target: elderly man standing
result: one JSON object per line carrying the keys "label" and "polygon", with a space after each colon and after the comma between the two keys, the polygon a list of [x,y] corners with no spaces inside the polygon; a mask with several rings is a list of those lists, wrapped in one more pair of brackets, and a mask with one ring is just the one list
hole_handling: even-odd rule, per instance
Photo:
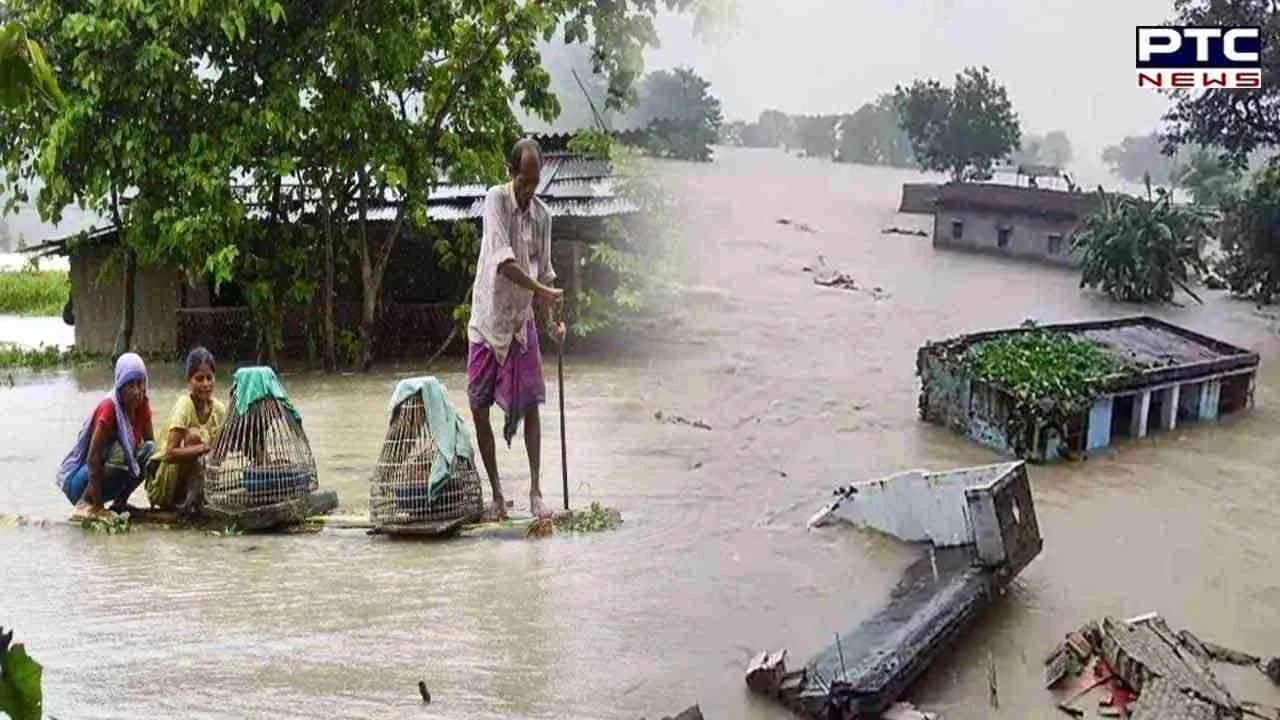
{"label": "elderly man standing", "polygon": [[472,310],[468,328],[468,396],[473,415],[480,454],[491,484],[493,497],[487,519],[496,520],[506,517],[506,506],[497,467],[495,441],[490,421],[490,409],[495,402],[506,412],[503,435],[509,446],[522,420],[530,470],[530,510],[536,518],[550,515],[543,503],[539,484],[541,437],[539,406],[545,402],[545,389],[536,316],[557,344],[563,342],[566,327],[553,314],[562,301],[563,291],[551,286],[556,277],[551,261],[551,217],[547,206],[533,195],[539,185],[542,160],[540,148],[533,139],[522,139],[513,146],[508,161],[510,182],[490,189],[484,201],[482,241],[472,295]]}

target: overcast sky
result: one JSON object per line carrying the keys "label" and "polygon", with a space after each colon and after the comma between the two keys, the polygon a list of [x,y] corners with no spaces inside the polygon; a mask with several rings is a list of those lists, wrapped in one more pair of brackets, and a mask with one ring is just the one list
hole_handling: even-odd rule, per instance
{"label": "overcast sky", "polygon": [[1153,131],[1168,102],[1152,91],[1136,89],[1134,71],[1135,25],[1160,23],[1172,17],[1172,0],[739,0],[738,20],[725,38],[710,44],[694,39],[689,19],[665,15],[659,25],[664,46],[648,54],[650,70],[687,63],[711,82],[728,119],[753,119],[766,107],[804,114],[848,112],[898,83],[931,76],[949,83],[956,72],[968,65],[988,65],[996,78],[1007,86],[1025,131],[1041,133],[1059,128],[1068,132],[1079,160],[1098,165],[1101,149],[1127,135]]}

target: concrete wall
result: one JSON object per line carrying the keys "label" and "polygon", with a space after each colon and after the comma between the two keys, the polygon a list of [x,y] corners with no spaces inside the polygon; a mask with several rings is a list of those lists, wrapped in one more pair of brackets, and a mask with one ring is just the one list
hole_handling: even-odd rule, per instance
{"label": "concrete wall", "polygon": [[1025,464],[1019,463],[1002,466],[995,482],[970,488],[966,492],[966,501],[979,561],[990,567],[1005,565],[1008,572],[1017,573],[1039,553],[1043,543],[1039,530]]}
{"label": "concrete wall", "polygon": [[908,542],[931,542],[940,547],[949,547],[974,543],[974,528],[969,515],[970,502],[965,493],[993,489],[1012,468],[1021,467],[1020,462],[943,472],[908,471],[885,478],[854,484],[856,491],[834,509],[834,515],[856,525],[874,528]]}
{"label": "concrete wall", "polygon": [[[1077,262],[1070,251],[1071,234],[1076,222],[1036,216],[1003,214],[964,210],[939,210],[934,217],[933,246],[974,250],[1043,261],[1065,266],[1072,266]],[[1050,252],[1050,234],[1062,235],[1060,251],[1055,254]],[[999,243],[1000,227],[1010,228],[1007,245],[1001,249]],[[952,221],[962,222],[962,232],[959,240],[953,237]]]}
{"label": "concrete wall", "polygon": [[[102,275],[100,271],[110,256],[110,249],[104,246],[90,246],[76,251],[70,259],[70,274],[75,325],[75,344],[78,350],[91,353],[111,354],[119,327],[123,306],[123,260],[115,259],[108,274]],[[140,267],[137,274],[135,322],[133,337],[133,349],[144,354],[165,354],[175,352],[177,329],[176,314],[179,307],[183,280],[181,273],[171,268]]]}

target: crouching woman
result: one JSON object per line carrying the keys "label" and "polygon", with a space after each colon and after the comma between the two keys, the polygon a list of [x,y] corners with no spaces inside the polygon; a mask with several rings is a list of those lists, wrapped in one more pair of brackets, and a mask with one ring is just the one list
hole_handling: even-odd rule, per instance
{"label": "crouching woman", "polygon": [[227,410],[225,405],[213,397],[216,365],[213,355],[204,347],[197,347],[188,354],[185,365],[187,389],[177,400],[157,454],[160,460],[157,470],[145,480],[148,499],[153,507],[177,510],[185,515],[199,515],[204,503],[203,460],[226,424]]}
{"label": "crouching woman", "polygon": [[113,391],[100,401],[82,427],[75,444],[60,466],[55,482],[75,508],[77,517],[94,517],[106,514],[105,504],[111,501],[111,510],[117,512],[136,510],[127,501],[142,481],[142,473],[154,448],[151,409],[148,399],[148,379],[146,367],[141,357],[133,353],[127,353],[116,359]]}

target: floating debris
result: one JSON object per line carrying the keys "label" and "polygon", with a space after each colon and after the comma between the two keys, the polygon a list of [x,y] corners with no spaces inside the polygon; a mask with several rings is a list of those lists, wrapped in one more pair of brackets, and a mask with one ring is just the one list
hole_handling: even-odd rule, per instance
{"label": "floating debris", "polygon": [[690,420],[681,416],[671,415],[667,415],[660,411],[655,411],[654,418],[659,421],[665,421],[674,424],[688,426],[708,431],[712,429],[707,423],[699,420]]}
{"label": "floating debris", "polygon": [[786,218],[782,218],[776,221],[778,225],[791,226],[803,232],[812,234],[817,232],[815,229],[805,223],[792,221],[791,219]]}
{"label": "floating debris", "polygon": [[880,285],[869,288],[865,288],[859,285],[853,277],[827,265],[825,257],[820,255],[815,266],[805,266],[802,271],[815,274],[813,282],[817,285],[849,291],[867,292],[878,300],[888,296]]}
{"label": "floating debris", "polygon": [[894,234],[921,237],[928,237],[929,233],[922,230],[918,230],[901,228],[894,226],[882,230],[882,234]]}
{"label": "floating debris", "polygon": [[[1052,652],[1046,662],[1046,684],[1067,698],[1057,698],[1056,707],[1063,712],[1080,718],[1085,712],[1074,704],[1105,685],[1107,696],[1099,702],[1101,715],[1109,717],[1128,717],[1134,720],[1157,720],[1171,718],[1200,718],[1241,717],[1246,709],[1262,706],[1237,701],[1213,673],[1209,663],[1215,662],[1256,667],[1260,672],[1267,673],[1266,663],[1257,656],[1229,649],[1200,639],[1187,631],[1174,633],[1159,615],[1152,613],[1125,621],[1106,618],[1100,623],[1092,623],[1068,635]],[[1253,714],[1259,717],[1275,717],[1275,709],[1265,709],[1270,715]],[[1067,672],[1061,674],[1057,668],[1068,666]]]}

